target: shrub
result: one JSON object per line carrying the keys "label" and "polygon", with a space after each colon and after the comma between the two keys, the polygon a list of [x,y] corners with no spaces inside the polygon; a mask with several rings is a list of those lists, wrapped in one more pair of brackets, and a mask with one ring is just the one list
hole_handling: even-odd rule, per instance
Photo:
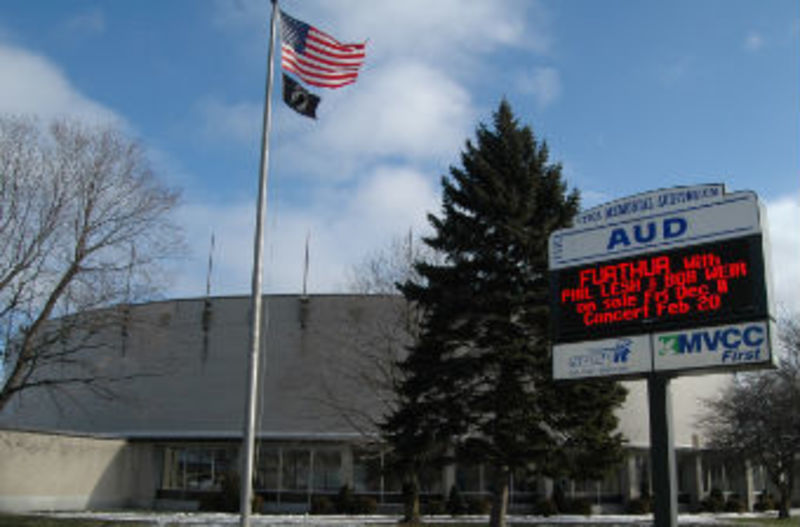
{"label": "shrub", "polygon": [[365,515],[376,514],[378,506],[377,502],[374,498],[367,496],[358,496],[353,499],[350,514]]}
{"label": "shrub", "polygon": [[754,510],[758,512],[762,512],[771,510],[775,510],[777,506],[773,497],[769,493],[763,492],[759,495],[758,499],[754,505]]}
{"label": "shrub", "polygon": [[211,493],[205,493],[199,498],[199,502],[198,509],[204,512],[222,512],[220,494],[216,492]]}
{"label": "shrub", "polygon": [[737,495],[734,495],[729,497],[724,506],[724,511],[727,512],[739,513],[740,514],[746,512],[747,508],[743,500]]}
{"label": "shrub", "polygon": [[627,503],[626,510],[627,514],[635,514],[639,515],[644,514],[649,514],[652,510],[652,504],[651,499],[647,496],[643,496],[636,499],[631,500]]}
{"label": "shrub", "polygon": [[569,514],[582,515],[587,516],[591,515],[591,504],[588,500],[582,499],[576,499],[572,500],[567,500],[565,503],[565,508],[561,512]]}
{"label": "shrub", "polygon": [[[374,514],[377,510],[377,501],[371,497],[365,496],[354,496],[351,488],[347,485],[343,485],[335,496],[332,501],[328,499],[332,513],[341,514]],[[320,495],[318,506],[320,510],[319,514],[330,514],[331,512],[321,512],[329,509],[324,497]],[[314,503],[312,498],[312,509]]]}
{"label": "shrub", "polygon": [[454,516],[463,514],[467,512],[467,502],[461,494],[457,486],[453,485],[451,488],[446,505],[446,509],[447,513]]}
{"label": "shrub", "polygon": [[[217,512],[239,512],[241,498],[238,473],[233,472],[227,472],[220,479],[220,491],[204,493],[199,502],[199,509],[202,511]],[[251,501],[251,511],[256,513],[261,512],[264,504],[264,499],[262,495],[254,494]]]}
{"label": "shrub", "polygon": [[645,495],[641,495],[639,498],[629,501],[628,505],[628,509],[629,513],[634,514],[649,514],[653,512],[653,499],[651,495],[647,494]]}
{"label": "shrub", "polygon": [[552,500],[555,506],[558,511],[562,511],[566,510],[567,506],[567,499],[562,486],[560,483],[555,483],[552,493]]}
{"label": "shrub", "polygon": [[332,499],[326,496],[312,496],[310,508],[310,514],[326,515],[335,514],[336,512],[336,507]]}
{"label": "shrub", "polygon": [[263,496],[258,494],[254,494],[252,498],[251,505],[251,511],[254,513],[262,513],[263,511],[265,500]]}
{"label": "shrub", "polygon": [[701,502],[701,510],[708,512],[723,512],[725,505],[725,501],[722,493],[720,489],[715,488],[710,491],[709,497]]}
{"label": "shrub", "polygon": [[534,513],[541,516],[548,517],[553,515],[557,515],[559,511],[557,506],[554,500],[550,499],[544,499],[537,502],[534,507]]}
{"label": "shrub", "polygon": [[349,514],[353,506],[354,497],[353,496],[352,491],[348,485],[342,485],[333,501],[335,512],[339,514]]}
{"label": "shrub", "polygon": [[217,510],[225,512],[235,512],[240,510],[240,479],[236,473],[232,472],[227,472],[221,479],[221,491],[220,502],[221,508]]}
{"label": "shrub", "polygon": [[471,496],[466,499],[467,509],[468,514],[482,515],[490,513],[492,505],[492,503],[490,499],[483,497]]}
{"label": "shrub", "polygon": [[239,479],[236,473],[230,472],[224,474],[220,479],[220,492],[210,492],[203,495],[200,500],[199,507],[201,511],[226,512],[235,512],[239,511],[240,505],[240,498]]}
{"label": "shrub", "polygon": [[426,503],[423,507],[423,513],[430,515],[438,515],[445,514],[446,510],[445,505],[442,500],[432,499]]}

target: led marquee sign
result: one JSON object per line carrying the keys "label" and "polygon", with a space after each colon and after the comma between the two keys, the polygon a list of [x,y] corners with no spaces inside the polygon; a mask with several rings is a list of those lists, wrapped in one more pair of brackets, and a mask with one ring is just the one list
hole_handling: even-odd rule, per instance
{"label": "led marquee sign", "polygon": [[718,321],[735,322],[767,317],[761,236],[754,236],[718,241],[677,249],[658,251],[626,258],[563,269],[553,272],[551,278],[553,301],[553,342],[569,342],[674,329],[712,325]]}
{"label": "led marquee sign", "polygon": [[754,192],[725,193],[721,184],[660,190],[618,200],[581,213],[575,227],[553,232],[549,244],[551,329],[554,377],[558,379],[639,375],[655,371],[706,371],[722,367],[752,367],[771,362],[772,323],[766,242],[762,224],[764,212]]}

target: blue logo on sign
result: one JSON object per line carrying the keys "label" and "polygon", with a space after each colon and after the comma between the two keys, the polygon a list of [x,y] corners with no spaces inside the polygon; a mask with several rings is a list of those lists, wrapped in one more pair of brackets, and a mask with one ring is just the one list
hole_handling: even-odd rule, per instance
{"label": "blue logo on sign", "polygon": [[613,346],[605,347],[591,348],[583,355],[574,356],[570,358],[569,363],[570,367],[575,368],[590,366],[605,366],[613,364],[620,364],[627,363],[631,352],[632,339],[619,339]]}

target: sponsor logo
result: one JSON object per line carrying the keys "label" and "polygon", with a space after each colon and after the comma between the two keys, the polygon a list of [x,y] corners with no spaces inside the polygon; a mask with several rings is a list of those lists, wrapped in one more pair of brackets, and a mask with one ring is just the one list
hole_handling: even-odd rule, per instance
{"label": "sponsor logo", "polygon": [[764,326],[759,324],[725,327],[707,330],[701,330],[662,335],[658,337],[658,347],[657,352],[659,356],[694,355],[706,353],[715,353],[721,355],[721,363],[751,362],[766,358],[762,352],[766,338]]}
{"label": "sponsor logo", "polygon": [[614,364],[619,365],[627,363],[631,352],[632,339],[618,339],[614,345],[588,349],[584,354],[574,356],[569,359],[569,368],[598,367],[609,366]]}

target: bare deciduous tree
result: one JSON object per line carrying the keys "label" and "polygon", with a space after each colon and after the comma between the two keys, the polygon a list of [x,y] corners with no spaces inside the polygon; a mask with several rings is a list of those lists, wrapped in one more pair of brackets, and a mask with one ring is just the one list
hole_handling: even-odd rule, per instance
{"label": "bare deciduous tree", "polygon": [[[347,338],[354,346],[343,346],[338,367],[332,367],[329,371],[330,379],[325,383],[326,399],[322,403],[345,419],[366,438],[373,439],[380,433],[378,423],[382,416],[374,414],[377,406],[382,414],[391,410],[395,402],[395,389],[400,372],[397,367],[397,360],[404,355],[406,347],[412,342],[418,327],[417,311],[400,296],[395,284],[418,278],[414,266],[415,261],[432,259],[423,243],[415,243],[410,231],[408,236],[392,238],[385,247],[379,248],[368,254],[350,269],[346,288],[352,293],[366,295],[397,295],[396,302],[387,302],[384,310],[371,326],[366,327],[356,322],[348,329]],[[371,401],[379,403],[369,405],[365,408],[356,407],[352,402],[362,399],[364,393],[369,393]]]}
{"label": "bare deciduous tree", "polygon": [[[367,295],[396,295],[395,302],[386,302],[384,311],[374,324],[361,334],[352,335],[349,340],[358,344],[343,348],[344,357],[338,363],[340,367],[333,370],[325,404],[342,416],[370,442],[383,435],[382,422],[398,407],[397,390],[403,375],[398,362],[407,355],[408,346],[415,342],[418,335],[421,312],[398,293],[397,284],[423,281],[415,267],[420,262],[437,262],[441,256],[422,243],[416,243],[410,231],[407,236],[392,238],[387,245],[369,254],[351,269],[348,287],[351,292]],[[404,516],[409,521],[419,518],[419,497],[418,486],[413,487],[413,492],[406,492],[408,485],[404,482]],[[391,468],[405,480],[417,480],[417,465],[392,461]],[[372,404],[360,408],[352,402],[362,400],[367,393]],[[355,329],[361,328],[360,324],[352,324]]]}
{"label": "bare deciduous tree", "polygon": [[[161,276],[160,262],[183,251],[182,234],[171,218],[179,194],[157,181],[140,146],[113,127],[88,127],[73,121],[56,121],[46,127],[33,118],[0,116],[0,352],[3,356],[3,374],[0,402],[1,410],[13,395],[32,387],[50,387],[74,382],[98,387],[101,380],[90,363],[80,360],[78,352],[104,324],[109,324],[109,314],[117,313],[124,320],[125,310],[104,310],[102,319],[90,311],[150,296]],[[49,322],[56,316],[64,317],[57,323]]]}
{"label": "bare deciduous tree", "polygon": [[366,294],[400,294],[396,284],[408,282],[422,280],[415,268],[415,262],[434,262],[439,256],[425,244],[415,240],[410,230],[407,236],[392,238],[386,247],[379,248],[367,256],[360,262],[353,266],[350,273],[348,289],[355,293]]}
{"label": "bare deciduous tree", "polygon": [[771,482],[780,494],[779,517],[788,518],[790,514],[790,500],[794,484],[794,474],[795,460],[800,453],[800,348],[800,322],[796,316],[783,318],[779,323],[780,354],[778,369],[738,375],[730,385],[716,398],[705,402],[708,410],[701,423],[709,436],[712,447],[739,459],[748,459],[763,466]]}

